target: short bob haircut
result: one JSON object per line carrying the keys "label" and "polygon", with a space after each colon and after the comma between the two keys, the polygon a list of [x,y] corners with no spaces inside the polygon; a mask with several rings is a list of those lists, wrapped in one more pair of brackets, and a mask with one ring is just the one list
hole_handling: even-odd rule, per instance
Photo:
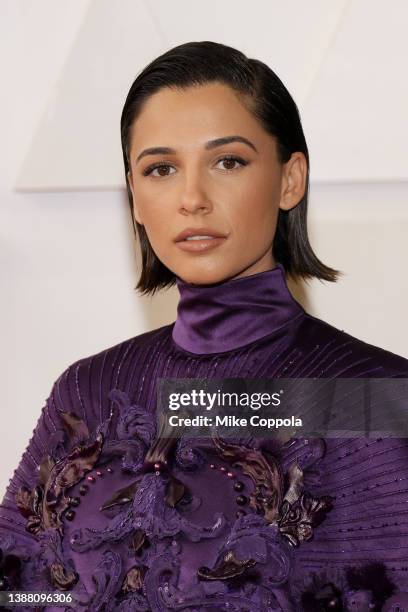
{"label": "short bob haircut", "polygon": [[298,109],[292,97],[278,76],[265,64],[259,60],[247,58],[243,53],[231,47],[210,41],[184,43],[169,50],[155,59],[138,74],[128,93],[121,116],[121,139],[128,195],[134,230],[138,232],[142,255],[142,272],[138,283],[135,288],[143,294],[153,293],[157,290],[174,285],[177,277],[158,259],[151,246],[144,227],[135,220],[133,209],[133,201],[127,175],[130,168],[129,154],[131,128],[149,97],[164,87],[182,89],[218,82],[228,85],[241,96],[248,109],[268,133],[276,138],[280,163],[286,163],[294,152],[301,151],[305,156],[308,164],[305,193],[300,202],[289,211],[279,210],[276,231],[272,248],[274,259],[282,264],[287,274],[293,277],[312,278],[335,282],[341,273],[323,264],[314,253],[309,242],[307,230],[307,214],[309,183],[309,155]]}

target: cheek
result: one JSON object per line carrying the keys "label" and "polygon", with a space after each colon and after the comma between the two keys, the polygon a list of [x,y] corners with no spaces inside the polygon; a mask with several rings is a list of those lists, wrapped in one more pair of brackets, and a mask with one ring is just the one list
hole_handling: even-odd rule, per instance
{"label": "cheek", "polygon": [[264,197],[260,197],[260,194],[252,193],[250,200],[245,200],[240,207],[235,206],[231,215],[231,224],[235,232],[246,237],[249,241],[253,236],[258,240],[267,241],[272,239],[275,232],[276,225],[279,208],[272,203],[270,198]]}
{"label": "cheek", "polygon": [[135,202],[137,202],[137,207],[143,223],[146,227],[146,231],[148,228],[155,229],[160,226],[160,222],[166,220],[166,213],[168,214],[170,209],[169,202],[162,190],[160,191],[145,187],[144,188],[143,184],[138,186],[134,193]]}
{"label": "cheek", "polygon": [[150,183],[147,178],[141,178],[134,186],[133,194],[135,206],[143,224],[147,227],[154,227],[155,223],[165,216],[169,198],[168,194],[163,188],[159,189]]}
{"label": "cheek", "polygon": [[237,215],[245,226],[250,228],[257,224],[271,224],[277,217],[279,209],[280,199],[280,186],[279,177],[276,177],[273,172],[265,169],[254,174],[251,180],[247,180],[242,184],[239,192],[234,199],[233,207]]}
{"label": "cheek", "polygon": [[168,237],[170,224],[170,219],[167,219],[163,207],[152,205],[150,202],[149,205],[145,205],[141,204],[139,209],[143,222],[144,227],[151,245],[156,252],[166,244],[166,241],[162,237]]}

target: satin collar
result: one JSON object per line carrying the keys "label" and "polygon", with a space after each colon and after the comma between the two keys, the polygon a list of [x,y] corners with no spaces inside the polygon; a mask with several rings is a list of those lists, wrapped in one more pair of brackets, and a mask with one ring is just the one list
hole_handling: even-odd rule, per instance
{"label": "satin collar", "polygon": [[176,282],[180,295],[177,311],[177,317],[172,332],[173,341],[180,347],[194,354],[208,354],[225,352],[245,346],[273,332],[304,312],[300,305],[292,296],[286,284],[285,270],[280,263],[273,269],[243,277],[209,285],[199,285],[187,283],[177,277]]}

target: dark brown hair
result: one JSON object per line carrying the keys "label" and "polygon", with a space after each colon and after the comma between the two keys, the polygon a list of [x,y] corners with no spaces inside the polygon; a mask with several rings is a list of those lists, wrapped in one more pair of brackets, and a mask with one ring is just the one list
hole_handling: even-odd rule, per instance
{"label": "dark brown hair", "polygon": [[152,293],[159,289],[173,285],[176,279],[175,274],[158,259],[151,246],[144,227],[136,221],[133,211],[133,201],[127,175],[130,168],[129,156],[131,128],[149,97],[164,87],[171,87],[180,89],[217,82],[230,86],[248,102],[248,108],[266,131],[276,138],[280,163],[286,163],[294,152],[300,151],[305,155],[308,167],[305,193],[298,205],[287,211],[279,209],[277,227],[272,248],[274,259],[283,265],[287,273],[293,277],[316,278],[329,281],[336,281],[340,272],[325,265],[317,258],[309,242],[307,228],[307,213],[309,186],[309,155],[298,109],[292,97],[278,76],[265,64],[259,60],[247,58],[243,53],[231,47],[210,41],[187,43],[174,47],[148,64],[133,82],[126,99],[121,117],[121,139],[128,195],[135,236],[138,232],[142,255],[142,272],[136,288],[143,294]]}

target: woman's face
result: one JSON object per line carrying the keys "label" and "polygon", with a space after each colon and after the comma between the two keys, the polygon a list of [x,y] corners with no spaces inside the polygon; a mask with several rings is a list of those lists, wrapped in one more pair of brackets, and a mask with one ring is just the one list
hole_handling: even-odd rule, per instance
{"label": "woman's face", "polygon": [[[162,263],[185,282],[197,284],[208,284],[265,271],[275,266],[272,251],[279,207],[289,209],[296,205],[304,195],[306,175],[306,161],[302,153],[294,153],[287,164],[279,164],[275,138],[268,134],[240,100],[234,90],[220,82],[181,90],[163,88],[147,100],[131,131],[129,183],[132,191],[135,219],[143,224],[153,250]],[[218,234],[222,238],[215,239],[178,241],[178,234],[187,229],[200,236]],[[234,136],[229,143],[219,141]]]}

